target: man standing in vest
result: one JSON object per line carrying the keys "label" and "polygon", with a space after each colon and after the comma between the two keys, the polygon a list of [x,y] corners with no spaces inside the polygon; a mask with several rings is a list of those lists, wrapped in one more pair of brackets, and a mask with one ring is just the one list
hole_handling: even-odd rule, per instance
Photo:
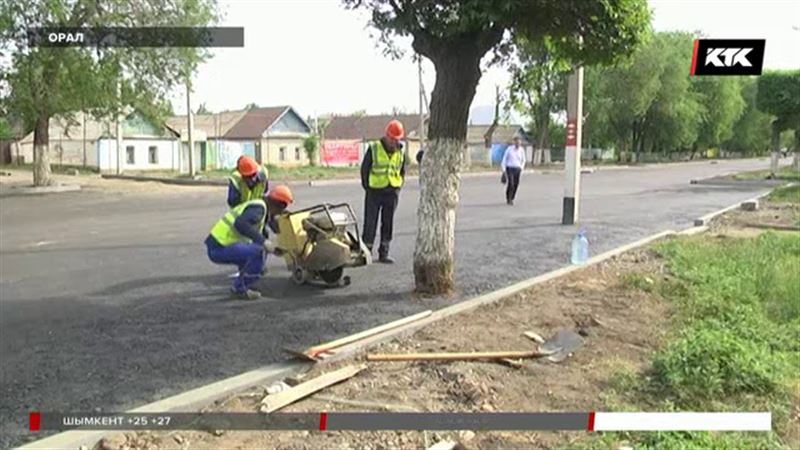
{"label": "man standing in vest", "polygon": [[393,219],[399,198],[399,193],[404,181],[406,163],[400,140],[404,139],[404,128],[401,122],[397,120],[392,120],[387,124],[383,138],[370,143],[368,149],[365,153],[361,166],[361,176],[362,186],[365,191],[365,202],[364,227],[362,239],[371,252],[375,239],[379,215],[381,220],[380,243],[378,250],[379,262],[390,264],[394,262],[388,255],[390,243],[392,239]]}
{"label": "man standing in vest", "polygon": [[262,198],[248,200],[230,209],[213,227],[205,242],[209,259],[216,264],[233,264],[238,266],[239,272],[233,284],[232,295],[236,298],[251,300],[261,297],[261,293],[250,288],[260,277],[266,261],[266,253],[281,254],[272,242],[266,238],[268,231],[266,225],[274,226],[274,217],[284,211],[287,206],[293,202],[293,195],[287,186],[279,185]]}
{"label": "man standing in vest", "polygon": [[263,166],[258,164],[252,157],[246,156],[241,156],[237,162],[237,169],[229,176],[229,185],[227,202],[230,207],[234,207],[245,202],[256,199],[261,199],[268,188],[268,170]]}

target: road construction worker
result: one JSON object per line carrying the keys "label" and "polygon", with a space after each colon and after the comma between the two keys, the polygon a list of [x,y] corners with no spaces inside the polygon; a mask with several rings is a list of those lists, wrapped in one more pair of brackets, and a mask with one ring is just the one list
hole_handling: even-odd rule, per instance
{"label": "road construction worker", "polygon": [[245,155],[240,157],[237,162],[237,168],[231,174],[229,178],[228,198],[227,202],[230,207],[234,207],[245,202],[256,199],[261,199],[264,194],[268,189],[268,170],[263,165],[259,165],[253,158]]}
{"label": "road construction worker", "polygon": [[278,185],[261,198],[249,200],[230,209],[213,227],[205,242],[209,259],[214,263],[238,265],[239,271],[235,279],[231,291],[235,298],[253,300],[260,297],[261,293],[250,288],[260,277],[266,261],[266,254],[271,253],[278,255],[282,252],[267,238],[269,228],[278,232],[274,218],[293,203],[293,196],[288,186]]}
{"label": "road construction worker", "polygon": [[381,139],[370,143],[361,164],[361,181],[365,192],[364,227],[362,239],[371,252],[375,239],[379,215],[381,220],[380,241],[378,249],[378,262],[390,264],[394,262],[389,256],[389,247],[392,239],[394,214],[398,204],[400,190],[404,181],[406,162],[401,141],[405,136],[403,124],[397,120],[391,120],[386,127],[384,135]]}

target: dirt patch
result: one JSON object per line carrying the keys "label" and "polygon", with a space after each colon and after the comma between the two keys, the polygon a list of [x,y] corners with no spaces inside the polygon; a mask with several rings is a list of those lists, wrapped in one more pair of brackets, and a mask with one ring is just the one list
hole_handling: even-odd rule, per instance
{"label": "dirt patch", "polygon": [[[606,388],[613,373],[622,368],[642,369],[648,363],[650,351],[658,346],[669,317],[668,307],[655,296],[647,293],[646,285],[666,275],[661,259],[649,249],[626,254],[563,278],[546,283],[495,304],[453,317],[421,330],[410,338],[382,345],[371,352],[392,353],[437,351],[532,350],[535,344],[522,334],[530,330],[547,338],[560,329],[573,329],[584,335],[584,346],[563,362],[527,361],[519,368],[488,362],[368,362],[368,369],[351,379],[281,410],[285,412],[364,411],[492,412],[497,411],[588,411],[603,408]],[[146,449],[219,448],[231,449],[260,448],[292,449],[347,448],[422,448],[444,439],[458,439],[469,448],[549,448],[585,436],[584,432],[565,433],[475,432],[288,432],[226,432],[219,436],[209,432],[132,433],[115,442],[116,448]],[[257,412],[264,389],[259,389],[227,400],[210,408],[219,411]],[[306,378],[334,370],[337,366],[325,365],[312,370]],[[383,405],[370,408],[353,402]]]}
{"label": "dirt patch", "polygon": [[754,211],[747,211],[740,209],[733,210],[712,220],[709,230],[716,235],[724,235],[734,237],[751,237],[761,234],[773,226],[777,229],[789,227],[796,227],[800,221],[800,203],[778,202],[765,198],[759,201],[759,208]]}

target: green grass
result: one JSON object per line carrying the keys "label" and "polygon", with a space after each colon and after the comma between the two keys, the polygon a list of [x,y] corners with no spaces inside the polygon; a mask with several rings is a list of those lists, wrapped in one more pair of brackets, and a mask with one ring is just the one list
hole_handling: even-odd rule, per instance
{"label": "green grass", "polygon": [[800,203],[800,184],[795,185],[777,188],[770,193],[769,199],[778,202],[787,202],[796,204]]}
{"label": "green grass", "polygon": [[[614,448],[623,442],[638,449],[737,449],[746,448],[767,449],[790,448],[800,443],[782,441],[790,424],[793,392],[800,383],[800,237],[795,234],[766,233],[754,238],[713,238],[702,236],[672,240],[655,247],[666,260],[673,277],[666,281],[656,281],[654,291],[673,305],[674,315],[666,344],[653,355],[651,367],[644,373],[622,371],[609,379],[610,394],[605,397],[607,405],[613,410],[676,411],[772,411],[775,433],[711,432],[607,433],[589,439],[576,448],[590,449]],[[624,275],[621,284],[632,289],[652,289],[642,274]]]}
{"label": "green grass", "polygon": [[[781,167],[776,175],[777,179],[789,181],[800,181],[800,171],[795,170],[790,166]],[[733,179],[744,180],[766,179],[770,174],[770,170],[760,170],[758,171],[754,171],[744,172],[733,175]]]}

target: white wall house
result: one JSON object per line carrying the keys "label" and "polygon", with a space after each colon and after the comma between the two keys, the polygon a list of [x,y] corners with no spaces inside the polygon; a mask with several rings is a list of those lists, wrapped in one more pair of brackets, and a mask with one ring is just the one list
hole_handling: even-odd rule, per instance
{"label": "white wall house", "polygon": [[[135,170],[139,171],[146,170],[179,170],[179,160],[178,156],[179,144],[178,140],[156,139],[141,139],[129,138],[122,141],[120,170]],[[105,137],[98,140],[96,148],[98,167],[102,172],[115,172],[117,168],[117,143],[114,137]]]}
{"label": "white wall house", "polygon": [[[117,161],[116,127],[113,120],[98,120],[89,115],[78,112],[65,117],[52,118],[49,125],[49,153],[51,164],[58,165],[72,165],[96,168],[104,172],[116,172],[118,168]],[[180,142],[175,132],[163,126],[155,125],[134,111],[126,117],[122,124],[122,143],[119,170],[180,170],[180,161],[178,151]],[[20,140],[20,155],[25,163],[33,163],[33,132]]]}

